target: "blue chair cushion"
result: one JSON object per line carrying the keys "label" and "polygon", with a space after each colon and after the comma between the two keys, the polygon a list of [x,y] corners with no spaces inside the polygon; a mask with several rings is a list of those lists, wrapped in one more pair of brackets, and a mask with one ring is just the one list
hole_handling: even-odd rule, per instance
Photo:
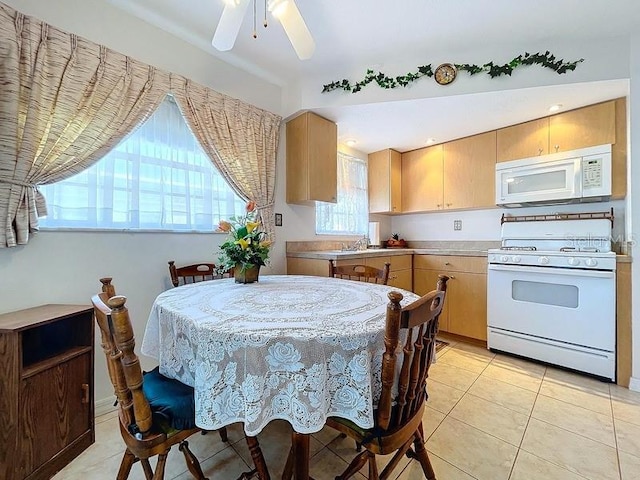
{"label": "blue chair cushion", "polygon": [[193,388],[178,381],[164,376],[159,372],[159,368],[157,367],[151,371],[144,373],[142,389],[149,403],[154,416],[154,420],[159,416],[158,420],[162,423],[168,423],[173,429],[180,430],[195,428],[195,415],[194,392]]}

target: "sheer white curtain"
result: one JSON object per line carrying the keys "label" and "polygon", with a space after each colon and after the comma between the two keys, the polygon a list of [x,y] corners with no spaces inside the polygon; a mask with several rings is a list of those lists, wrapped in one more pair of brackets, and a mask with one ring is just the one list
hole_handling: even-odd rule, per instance
{"label": "sheer white curtain", "polygon": [[337,200],[336,204],[320,202],[316,202],[316,234],[345,234],[364,235],[368,233],[368,198],[367,161],[343,153],[338,151],[337,159]]}
{"label": "sheer white curtain", "polygon": [[180,110],[171,97],[167,97],[147,121],[92,167],[64,181],[41,187],[48,204],[48,216],[39,222],[42,227],[96,228],[189,231],[213,231],[221,220],[243,212],[245,202],[237,196],[214,167],[187,126]]}

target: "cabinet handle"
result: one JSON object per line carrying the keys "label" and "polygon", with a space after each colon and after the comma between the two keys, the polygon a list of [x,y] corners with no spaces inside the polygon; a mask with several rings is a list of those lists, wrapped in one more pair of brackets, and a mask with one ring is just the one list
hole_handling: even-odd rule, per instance
{"label": "cabinet handle", "polygon": [[539,157],[541,154],[542,156],[543,150],[541,147],[538,152]]}
{"label": "cabinet handle", "polygon": [[388,279],[390,280],[394,280],[398,278],[397,275],[391,275],[393,276],[389,276]]}
{"label": "cabinet handle", "polygon": [[85,383],[86,384],[82,384],[81,388],[82,392],[82,396],[81,403],[84,404],[88,404],[89,402],[89,385]]}
{"label": "cabinet handle", "polygon": [[450,262],[445,262],[445,265],[450,265]]}
{"label": "cabinet handle", "polygon": [[442,204],[437,204],[437,208],[442,208]]}
{"label": "cabinet handle", "polygon": [[446,203],[447,208],[448,207],[452,206],[452,203]]}
{"label": "cabinet handle", "polygon": [[560,147],[558,146],[560,145],[555,145],[555,148],[554,146],[556,153],[557,153]]}
{"label": "cabinet handle", "polygon": [[453,279],[452,280],[456,278],[454,275],[449,275],[449,279]]}

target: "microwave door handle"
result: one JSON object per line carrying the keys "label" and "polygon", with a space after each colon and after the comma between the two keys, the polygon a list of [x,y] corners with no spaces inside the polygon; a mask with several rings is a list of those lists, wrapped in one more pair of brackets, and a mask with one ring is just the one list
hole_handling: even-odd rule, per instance
{"label": "microwave door handle", "polygon": [[524,266],[513,266],[498,264],[488,264],[488,270],[521,273],[531,273],[548,274],[579,277],[600,278],[611,278],[615,277],[615,272],[611,271],[586,270],[546,267]]}
{"label": "microwave door handle", "polygon": [[582,158],[574,158],[574,180],[573,184],[575,189],[575,198],[581,198],[583,193],[582,190]]}

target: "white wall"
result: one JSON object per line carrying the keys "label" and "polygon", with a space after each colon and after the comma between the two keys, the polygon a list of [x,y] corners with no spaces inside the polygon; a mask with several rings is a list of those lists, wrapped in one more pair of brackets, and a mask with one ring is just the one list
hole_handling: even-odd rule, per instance
{"label": "white wall", "polygon": [[[625,203],[623,199],[618,201],[572,205],[565,205],[507,209],[498,208],[478,210],[458,211],[448,211],[432,213],[396,216],[392,217],[392,228],[394,232],[398,232],[405,240],[462,241],[499,241],[501,234],[501,215],[521,215],[562,213],[595,212],[608,211],[614,207],[614,226],[612,236],[615,241],[625,241]],[[462,220],[462,231],[453,231],[453,220]]]}

